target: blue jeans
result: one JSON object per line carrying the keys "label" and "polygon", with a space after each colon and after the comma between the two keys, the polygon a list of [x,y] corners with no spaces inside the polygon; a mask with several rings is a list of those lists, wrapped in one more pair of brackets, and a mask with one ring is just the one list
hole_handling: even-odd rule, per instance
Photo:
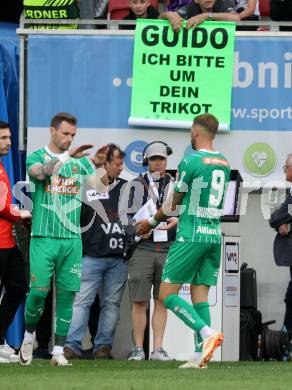
{"label": "blue jeans", "polygon": [[86,255],[83,259],[80,291],[76,294],[73,307],[73,315],[69,331],[65,345],[72,349],[76,354],[81,355],[82,350],[81,345],[86,332],[89,318],[90,308],[95,299],[97,291],[100,299],[100,313],[97,333],[95,337],[93,350],[97,351],[103,346],[112,346],[113,339],[119,315],[121,299],[127,279],[127,264],[119,257],[115,257],[93,258]]}

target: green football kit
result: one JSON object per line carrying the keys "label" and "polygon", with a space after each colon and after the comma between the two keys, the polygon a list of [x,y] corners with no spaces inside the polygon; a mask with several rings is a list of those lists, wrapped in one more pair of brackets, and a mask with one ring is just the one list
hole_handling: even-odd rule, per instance
{"label": "green football kit", "polygon": [[177,231],[176,241],[170,248],[163,271],[162,281],[177,284],[189,283],[193,284],[216,285],[221,255],[221,218],[223,211],[225,193],[230,177],[230,167],[225,157],[217,152],[200,150],[184,158],[180,163],[178,169],[178,178],[173,191],[185,193],[182,202]]}
{"label": "green football kit", "polygon": [[[30,244],[30,292],[27,298],[25,308],[25,316],[26,330],[31,333],[35,330],[37,324],[42,314],[46,295],[50,287],[52,275],[55,271],[56,296],[55,345],[62,346],[65,342],[72,316],[72,311],[74,296],[74,292],[79,290],[81,277],[82,251],[82,244],[80,230],[80,218],[82,195],[82,186],[86,176],[95,174],[95,168],[88,158],[84,157],[79,159],[71,158],[60,167],[58,172],[50,176],[46,176],[44,180],[37,180],[30,176],[32,187],[32,199],[33,203],[32,220],[32,236]],[[30,169],[37,164],[44,165],[57,159],[60,155],[52,153],[47,146],[38,150],[29,155],[27,159],[27,173],[30,175]]]}
{"label": "green football kit", "polygon": [[[35,189],[32,193],[33,209],[31,241],[30,246],[31,287],[49,287],[52,274],[56,269],[56,286],[69,291],[79,291],[81,272],[82,246],[80,228],[80,220],[82,185],[87,175],[95,175],[95,168],[88,158],[84,157],[79,159],[70,158],[60,169],[58,173],[51,176],[47,176],[42,181],[29,177]],[[45,164],[59,157],[46,147],[38,150],[29,155],[27,159],[27,173],[36,164]]]}
{"label": "green football kit", "polygon": [[[169,251],[165,264],[162,277],[162,281],[175,284],[189,283],[195,285],[204,285],[209,286],[216,285],[220,265],[221,253],[221,228],[220,219],[223,213],[224,197],[230,177],[230,170],[228,162],[224,156],[216,152],[200,150],[184,158],[180,163],[178,169],[178,178],[174,190],[185,194],[182,200],[176,239]],[[163,301],[164,306],[170,310],[188,326],[194,331],[195,351],[195,359],[201,360],[203,344],[203,329],[207,332],[213,332],[210,328],[211,320],[208,300],[191,305],[177,294],[170,294]]]}

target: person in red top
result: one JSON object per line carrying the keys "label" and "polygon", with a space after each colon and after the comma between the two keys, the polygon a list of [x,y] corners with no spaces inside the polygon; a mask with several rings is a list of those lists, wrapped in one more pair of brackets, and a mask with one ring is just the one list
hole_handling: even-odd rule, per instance
{"label": "person in red top", "polygon": [[18,210],[13,208],[11,187],[9,181],[8,176],[1,161],[1,158],[7,154],[11,146],[11,135],[8,123],[4,122],[0,120],[0,284],[5,290],[0,306],[0,363],[18,362],[18,357],[9,345],[5,343],[5,336],[8,328],[13,320],[18,307],[23,300],[27,290],[27,284],[25,274],[25,268],[24,261],[18,248],[12,233],[13,225],[16,220],[30,218],[30,213],[26,210]]}

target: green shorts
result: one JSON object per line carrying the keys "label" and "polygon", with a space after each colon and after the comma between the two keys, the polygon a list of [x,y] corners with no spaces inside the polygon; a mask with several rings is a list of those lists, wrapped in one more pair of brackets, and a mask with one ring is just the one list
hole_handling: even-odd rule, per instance
{"label": "green shorts", "polygon": [[55,274],[56,288],[66,291],[79,291],[80,285],[82,261],[82,243],[81,239],[74,239],[38,237],[32,237],[30,243],[30,283],[31,287],[50,287],[51,279],[54,272]]}
{"label": "green shorts", "polygon": [[162,276],[162,281],[174,284],[183,284],[185,283],[197,285],[204,285],[211,286],[216,285],[220,265],[221,255],[221,244],[217,244],[195,243],[197,242],[187,243],[175,242],[170,248],[166,260]]}

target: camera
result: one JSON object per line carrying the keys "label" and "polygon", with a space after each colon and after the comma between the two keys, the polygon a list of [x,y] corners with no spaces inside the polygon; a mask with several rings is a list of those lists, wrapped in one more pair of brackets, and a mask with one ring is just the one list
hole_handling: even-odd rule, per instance
{"label": "camera", "polygon": [[133,222],[128,225],[124,227],[125,234],[124,239],[124,245],[123,256],[126,261],[130,260],[133,255],[138,243],[140,239],[141,238],[137,236],[137,229]]}

